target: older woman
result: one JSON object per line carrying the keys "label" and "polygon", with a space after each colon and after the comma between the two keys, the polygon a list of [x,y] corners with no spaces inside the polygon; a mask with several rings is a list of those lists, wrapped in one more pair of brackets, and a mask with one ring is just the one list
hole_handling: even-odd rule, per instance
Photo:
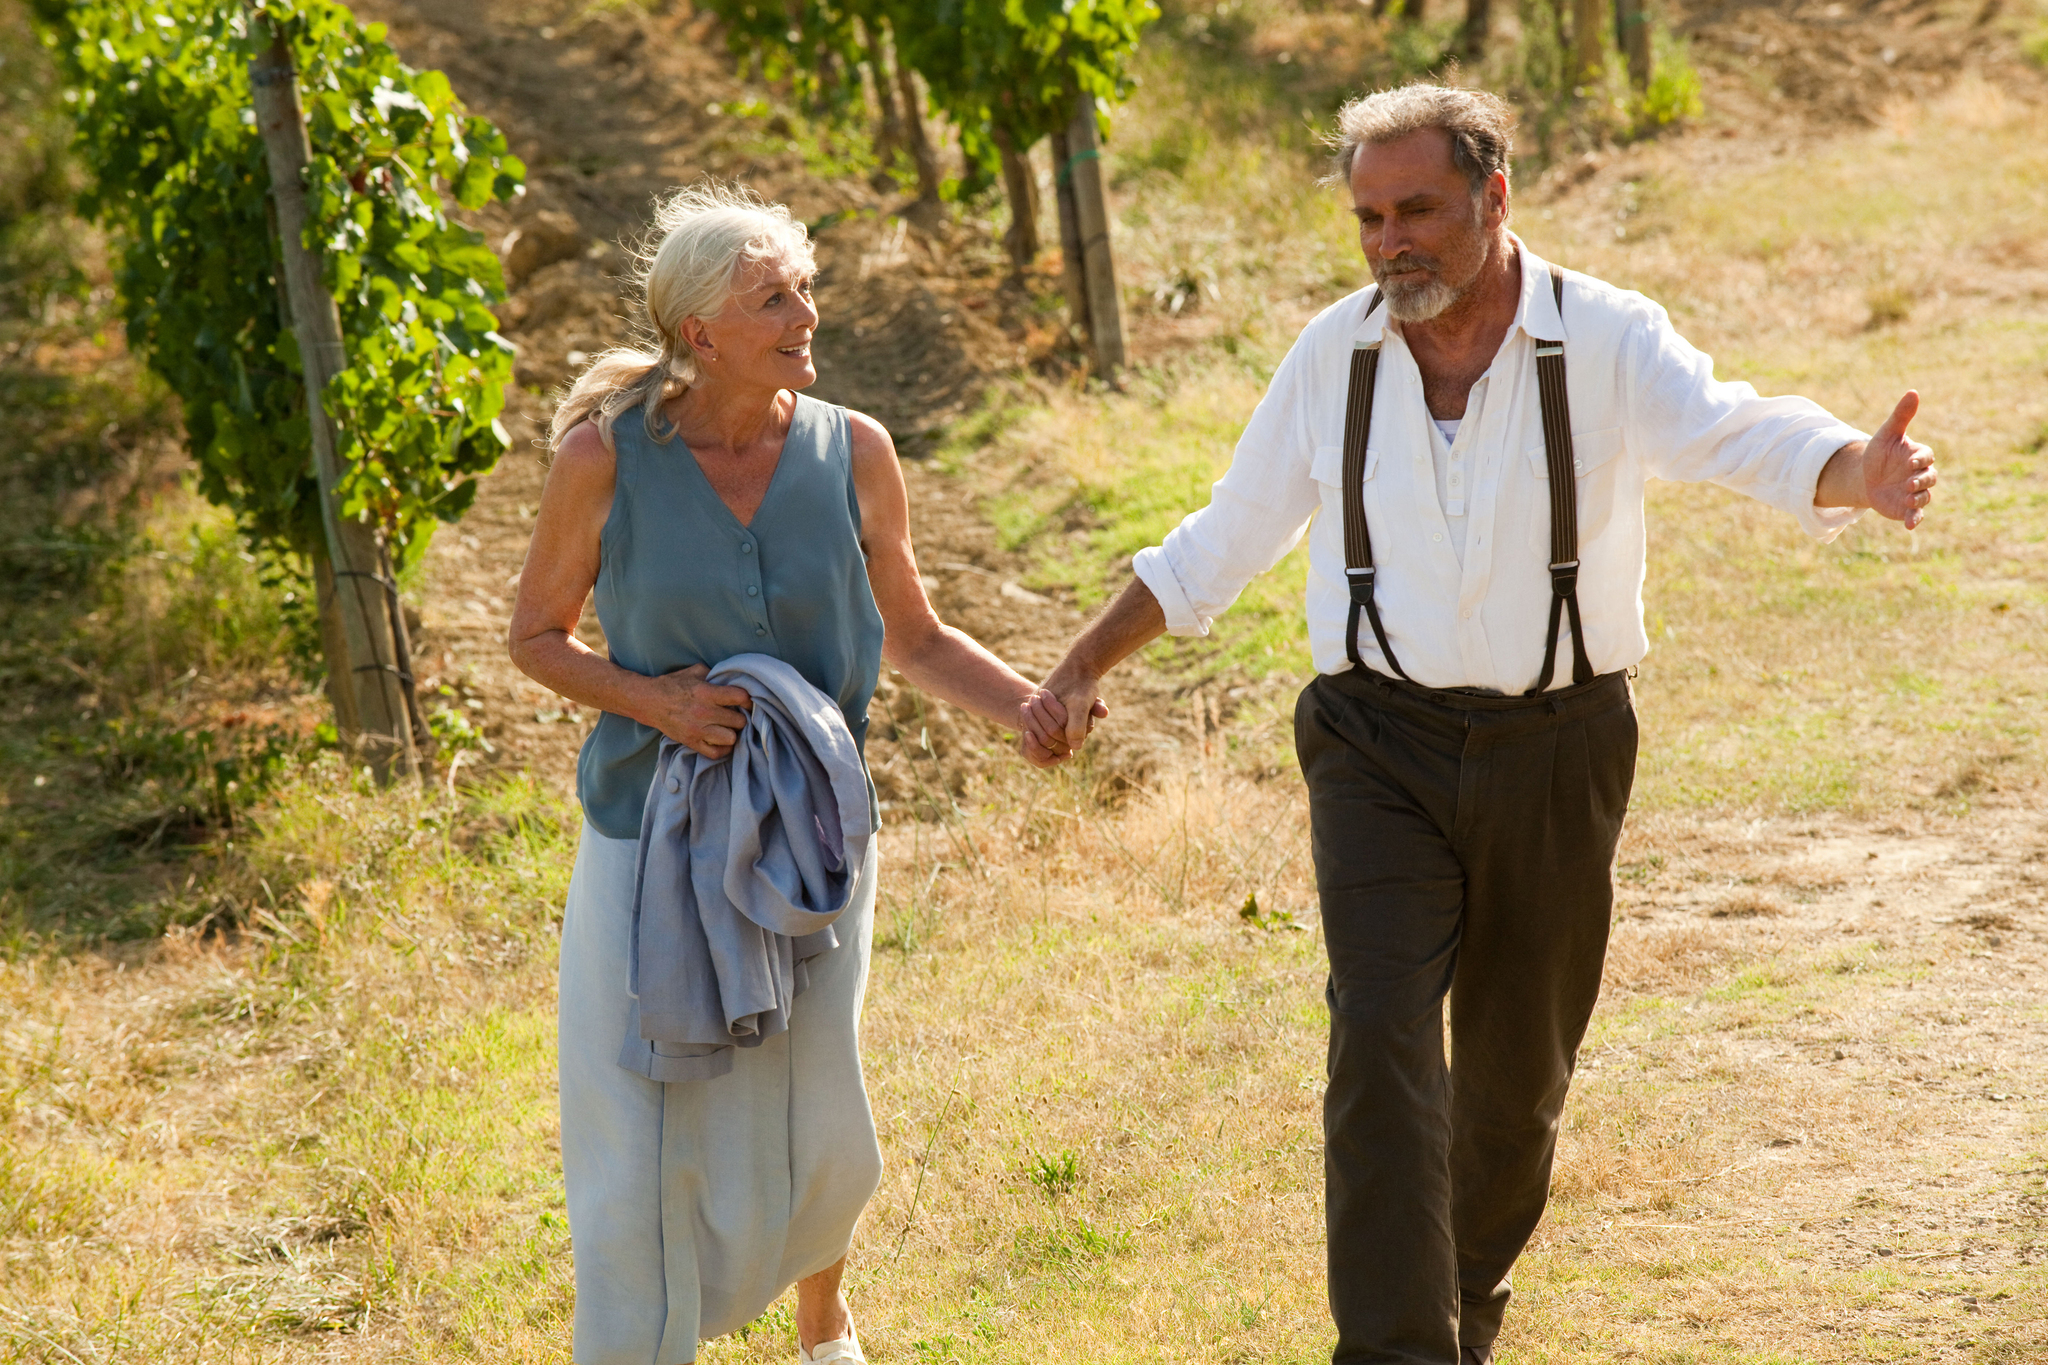
{"label": "older woman", "polygon": [[[785,209],[738,190],[703,185],[665,201],[641,279],[653,350],[614,350],[596,360],[558,407],[552,433],[553,460],[511,623],[509,653],[529,677],[603,713],[579,757],[578,784],[586,819],[564,915],[560,972],[561,1141],[576,1269],[575,1361],[580,1365],[666,1365],[694,1360],[699,1341],[743,1326],[795,1282],[800,1363],[864,1360],[840,1284],[854,1224],[879,1181],[880,1155],[856,1048],[877,878],[872,845],[832,951],[813,959],[784,1033],[736,1052],[730,1071],[710,1079],[658,1082],[623,1066],[637,846],[645,797],[663,736],[714,760],[729,755],[747,719],[748,691],[707,682],[708,669],[739,653],[771,654],[836,703],[858,741],[883,657],[925,691],[1012,726],[1033,685],[932,612],[913,558],[904,483],[889,433],[871,418],[800,395],[814,380],[813,255],[804,229]],[[587,648],[573,632],[592,589],[610,657]],[[1044,767],[1059,758],[1025,740],[1025,757]]]}

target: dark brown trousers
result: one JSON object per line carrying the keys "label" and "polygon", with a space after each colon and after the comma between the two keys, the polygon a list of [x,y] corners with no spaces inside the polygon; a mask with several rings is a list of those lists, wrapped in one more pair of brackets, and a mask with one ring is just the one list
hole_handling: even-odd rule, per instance
{"label": "dark brown trousers", "polygon": [[[1492,1344],[1509,1298],[1509,1270],[1540,1220],[1547,1198],[1558,1123],[1575,1057],[1598,993],[1612,905],[1611,865],[1633,779],[1638,734],[1629,683],[1621,673],[1536,698],[1479,696],[1426,689],[1359,669],[1319,678],[1303,692],[1296,710],[1297,749],[1310,792],[1314,859],[1329,959],[1330,1042],[1325,1110],[1329,1292],[1338,1335],[1333,1364],[1457,1365],[1460,1349]],[[1452,1057],[1445,1062],[1443,1016],[1448,995]]]}

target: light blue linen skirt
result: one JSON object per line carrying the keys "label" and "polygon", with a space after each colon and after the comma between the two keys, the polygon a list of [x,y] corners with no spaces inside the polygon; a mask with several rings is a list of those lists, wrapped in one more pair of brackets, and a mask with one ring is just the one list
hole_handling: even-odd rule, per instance
{"label": "light blue linen skirt", "polygon": [[607,838],[585,823],[567,899],[561,946],[559,1028],[561,1141],[576,1283],[573,1358],[577,1365],[674,1365],[695,1360],[698,1341],[728,1334],[757,1317],[796,1280],[828,1268],[847,1253],[858,1217],[880,1182],[881,1157],[858,1056],[858,1023],[868,967],[877,879],[876,840],[872,840],[851,904],[835,926],[840,947],[810,960],[809,987],[793,1002],[789,1030],[754,1047],[737,1049],[732,1072],[711,1080],[663,1084],[631,1073],[617,1064],[629,1011],[628,971],[637,841]]}

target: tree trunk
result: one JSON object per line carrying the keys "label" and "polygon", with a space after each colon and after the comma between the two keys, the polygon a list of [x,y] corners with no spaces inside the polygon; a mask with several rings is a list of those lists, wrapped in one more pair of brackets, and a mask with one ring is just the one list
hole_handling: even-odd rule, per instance
{"label": "tree trunk", "polygon": [[1598,79],[1604,67],[1604,49],[1603,0],[1572,0],[1574,49],[1572,70],[1575,85],[1590,85]]}
{"label": "tree trunk", "polygon": [[337,703],[337,727],[346,746],[368,759],[380,780],[420,774],[420,757],[400,606],[386,548],[372,527],[341,515],[338,488],[342,474],[331,421],[321,405],[325,384],[347,363],[337,309],[323,282],[319,258],[302,243],[308,212],[302,178],[310,153],[289,44],[273,26],[269,46],[250,68],[254,111],[264,141],[280,238],[286,292],[303,368],[315,470],[320,488],[330,593],[323,595],[322,632],[332,690],[353,695],[353,715]]}
{"label": "tree trunk", "polygon": [[1028,158],[1028,149],[1018,149],[1014,137],[1006,130],[999,127],[993,131],[1000,155],[1006,195],[1013,219],[1002,237],[1015,274],[1022,275],[1036,259],[1040,249],[1037,223],[1038,201],[1034,174]]}
{"label": "tree trunk", "polygon": [[1050,140],[1054,169],[1055,196],[1062,257],[1062,290],[1067,302],[1070,332],[1087,343],[1092,337],[1077,204],[1073,181],[1069,139],[1065,129],[1052,132]]}
{"label": "tree trunk", "polygon": [[1466,12],[1461,38],[1461,50],[1466,61],[1476,63],[1483,60],[1488,34],[1490,19],[1490,0],[1466,0]]}
{"label": "tree trunk", "polygon": [[1107,378],[1126,363],[1120,305],[1115,279],[1109,233],[1109,217],[1102,177],[1094,98],[1084,93],[1077,98],[1076,113],[1068,128],[1071,167],[1096,371]]}
{"label": "tree trunk", "polygon": [[1625,55],[1631,84],[1638,92],[1646,89],[1653,75],[1653,64],[1648,17],[1643,0],[1615,0],[1617,49]]}
{"label": "tree trunk", "polygon": [[906,140],[917,170],[920,200],[937,202],[940,179],[935,152],[928,137],[923,116],[923,101],[913,69],[898,59],[896,73],[903,104],[902,117]]}

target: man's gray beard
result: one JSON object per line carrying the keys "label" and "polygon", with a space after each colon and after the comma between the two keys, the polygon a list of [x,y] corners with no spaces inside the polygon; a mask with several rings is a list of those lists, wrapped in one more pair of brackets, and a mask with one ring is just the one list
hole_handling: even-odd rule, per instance
{"label": "man's gray beard", "polygon": [[1402,281],[1382,281],[1381,287],[1386,298],[1390,316],[1401,322],[1421,322],[1431,320],[1445,311],[1461,297],[1463,291],[1456,289],[1438,277],[1433,277],[1424,282]]}

